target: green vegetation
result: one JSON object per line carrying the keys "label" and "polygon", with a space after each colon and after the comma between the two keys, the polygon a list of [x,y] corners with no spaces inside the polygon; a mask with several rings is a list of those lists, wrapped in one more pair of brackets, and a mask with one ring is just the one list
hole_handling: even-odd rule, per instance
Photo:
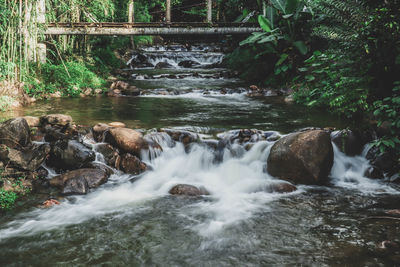
{"label": "green vegetation", "polygon": [[18,197],[16,193],[15,192],[7,191],[3,189],[0,189],[0,209],[7,210],[13,207],[14,204]]}
{"label": "green vegetation", "polygon": [[344,117],[361,119],[376,120],[379,127],[383,125],[387,133],[375,143],[383,150],[395,150],[400,156],[400,142],[398,138],[400,131],[400,124],[399,120],[400,106],[398,75],[400,71],[400,1],[373,1],[329,0],[306,1],[296,0],[272,0],[267,2],[266,16],[258,15],[258,21],[264,32],[254,34],[241,42],[241,46],[232,53],[227,61],[228,66],[241,72],[243,78],[265,86],[276,87],[291,87],[294,91],[294,98],[297,103],[317,108],[327,109]]}

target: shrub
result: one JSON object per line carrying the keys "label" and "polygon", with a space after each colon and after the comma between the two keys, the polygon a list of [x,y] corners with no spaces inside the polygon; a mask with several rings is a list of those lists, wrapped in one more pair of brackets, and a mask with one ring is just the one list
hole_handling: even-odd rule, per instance
{"label": "shrub", "polygon": [[0,189],[0,209],[7,210],[13,207],[14,204],[17,198],[17,194],[15,192],[7,191],[3,189]]}

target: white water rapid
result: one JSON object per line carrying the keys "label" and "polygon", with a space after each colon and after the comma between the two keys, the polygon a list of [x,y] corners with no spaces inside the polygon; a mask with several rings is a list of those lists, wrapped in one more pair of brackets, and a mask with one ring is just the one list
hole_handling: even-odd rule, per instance
{"label": "white water rapid", "polygon": [[[132,175],[115,174],[111,176],[108,183],[85,196],[75,196],[66,198],[61,205],[52,207],[46,210],[36,208],[32,211],[21,214],[13,221],[0,230],[0,241],[12,237],[33,235],[39,232],[53,230],[73,224],[77,224],[95,217],[132,215],[151,208],[147,203],[155,199],[168,198],[168,191],[177,184],[188,184],[205,188],[210,192],[210,196],[203,197],[183,210],[181,215],[190,218],[196,223],[195,228],[200,236],[211,238],[215,237],[226,227],[233,224],[242,222],[260,210],[268,210],[268,202],[293,194],[299,194],[307,190],[308,186],[299,186],[297,191],[287,194],[272,193],[268,189],[273,183],[280,182],[264,171],[267,158],[273,142],[262,141],[256,143],[248,152],[240,145],[232,145],[231,150],[225,149],[223,153],[223,160],[219,163],[215,162],[215,156],[214,151],[204,145],[194,144],[189,151],[185,151],[183,144],[178,142],[174,143],[167,134],[153,135],[162,147],[164,151],[157,156],[147,157],[146,162],[153,169],[143,174],[132,183]],[[363,177],[364,172],[368,165],[367,161],[364,156],[348,157],[334,147],[335,159],[331,174],[332,180],[335,186],[349,188],[370,194],[376,193],[397,194],[398,192],[380,182]],[[99,162],[103,161],[98,157]]]}

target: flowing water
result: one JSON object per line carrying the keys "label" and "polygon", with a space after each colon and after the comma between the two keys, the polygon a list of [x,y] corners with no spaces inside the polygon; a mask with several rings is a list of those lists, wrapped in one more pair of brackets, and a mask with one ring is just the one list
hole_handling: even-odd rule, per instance
{"label": "flowing water", "polygon": [[[23,207],[0,217],[0,266],[76,266],[90,265],[131,266],[288,266],[296,265],[313,266],[377,266],[396,265],[398,255],[378,250],[376,245],[385,240],[400,242],[399,221],[376,219],[387,210],[397,208],[400,199],[399,188],[381,181],[365,178],[363,174],[369,164],[363,155],[349,158],[334,147],[335,158],[328,186],[299,186],[297,191],[285,194],[271,193],[268,189],[278,180],[265,172],[265,164],[273,141],[258,141],[248,151],[244,145],[236,144],[221,151],[217,161],[214,149],[206,145],[194,144],[188,149],[181,143],[172,141],[167,134],[151,133],[149,137],[157,140],[164,150],[157,158],[143,155],[144,161],[153,168],[139,177],[119,173],[112,175],[107,183],[85,196],[73,196],[63,199],[61,205],[46,209]],[[8,116],[23,115],[40,115],[52,112],[70,114],[79,124],[90,125],[99,122],[122,121],[130,127],[147,129],[163,127],[187,130],[198,133],[204,140],[233,135],[238,128],[255,128],[265,131],[273,130],[285,134],[306,127],[344,127],[349,124],[321,112],[310,111],[294,105],[285,105],[280,97],[250,98],[245,95],[245,83],[222,73],[227,71],[216,66],[224,55],[210,46],[194,47],[190,51],[178,46],[168,48],[152,47],[143,52],[147,59],[146,64],[130,71],[132,82],[145,90],[145,96],[135,97],[76,99],[64,99],[38,103]],[[173,197],[167,193],[172,186],[182,183],[205,187],[211,194],[203,197]],[[195,62],[188,68],[181,67],[179,63],[189,60]],[[159,62],[168,62],[168,68],[153,69]]]}

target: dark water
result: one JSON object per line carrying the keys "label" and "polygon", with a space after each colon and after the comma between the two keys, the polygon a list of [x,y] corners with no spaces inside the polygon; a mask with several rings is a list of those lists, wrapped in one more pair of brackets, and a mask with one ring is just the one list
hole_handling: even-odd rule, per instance
{"label": "dark water", "polygon": [[[0,217],[0,266],[9,266],[246,266],[395,266],[400,264],[399,250],[382,250],[377,247],[384,239],[400,243],[400,221],[382,218],[387,210],[399,208],[400,195],[397,187],[362,177],[366,162],[363,157],[350,158],[335,151],[335,168],[331,174],[331,185],[322,187],[300,186],[296,192],[288,194],[268,193],[258,189],[277,180],[262,171],[272,143],[259,143],[240,158],[228,157],[220,164],[213,163],[210,150],[196,145],[188,153],[181,145],[171,148],[164,146],[164,155],[149,162],[155,168],[135,183],[129,182],[132,177],[128,175],[113,175],[107,183],[86,196],[70,197],[62,200],[62,205],[46,210],[25,207]],[[286,105],[280,97],[260,98],[249,98],[240,93],[222,95],[213,91],[206,96],[201,89],[242,88],[243,82],[233,79],[195,78],[179,79],[162,79],[156,78],[132,81],[140,88],[179,90],[179,95],[152,95],[141,97],[63,99],[39,102],[15,113],[4,116],[64,113],[71,115],[78,124],[92,125],[98,122],[122,121],[132,128],[145,128],[174,127],[190,129],[204,134],[217,133],[239,128],[255,128],[263,130],[274,130],[286,133],[306,127],[334,127],[343,128],[351,124],[321,111],[311,111],[297,105]],[[203,185],[212,193],[210,197],[198,198],[176,198],[168,195],[168,188],[177,183]],[[153,76],[164,73],[217,73],[222,69],[209,69],[204,66],[187,70],[175,66],[166,70],[141,69],[131,71],[136,75],[148,74]],[[185,57],[151,51],[153,64],[166,58],[173,63],[191,56],[186,52]],[[214,63],[208,54],[203,63],[197,54],[194,58],[204,65]],[[216,52],[214,61],[220,60]]]}

